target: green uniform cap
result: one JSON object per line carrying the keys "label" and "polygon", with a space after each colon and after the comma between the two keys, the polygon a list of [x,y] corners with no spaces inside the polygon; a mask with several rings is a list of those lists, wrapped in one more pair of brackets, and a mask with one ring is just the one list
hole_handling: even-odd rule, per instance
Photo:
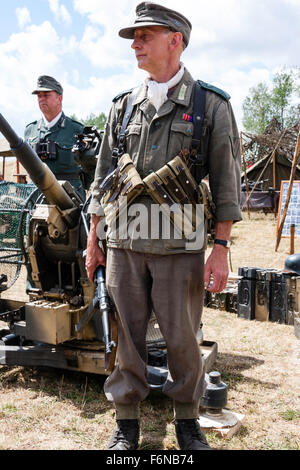
{"label": "green uniform cap", "polygon": [[44,75],[39,77],[37,83],[37,87],[32,93],[32,94],[36,94],[39,92],[55,91],[59,94],[62,95],[63,93],[63,89],[61,85],[55,78],[48,76]]}
{"label": "green uniform cap", "polygon": [[144,27],[155,26],[163,26],[175,32],[181,32],[183,36],[183,41],[186,47],[189,42],[192,26],[188,19],[183,16],[182,14],[155,3],[147,2],[141,2],[136,8],[136,13],[137,17],[133,25],[129,27],[120,30],[119,34],[122,38],[133,39],[135,29]]}

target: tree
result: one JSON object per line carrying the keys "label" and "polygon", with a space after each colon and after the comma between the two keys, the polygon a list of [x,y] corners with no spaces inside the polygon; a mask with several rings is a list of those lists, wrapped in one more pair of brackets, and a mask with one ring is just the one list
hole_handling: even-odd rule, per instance
{"label": "tree", "polygon": [[91,113],[83,122],[86,126],[96,126],[99,130],[103,130],[107,119],[106,115],[102,112],[97,117],[95,114]]}
{"label": "tree", "polygon": [[84,119],[80,119],[74,114],[70,116],[73,119],[79,122],[80,122],[86,126],[94,126],[98,128],[96,129],[103,130],[107,119],[106,115],[102,112],[98,116],[92,113]]}
{"label": "tree", "polygon": [[243,103],[243,124],[246,130],[250,132],[257,133],[261,133],[269,122],[271,118],[272,111],[271,110],[271,96],[269,91],[267,85],[261,82],[257,86],[250,89],[250,96],[246,97]]}
{"label": "tree", "polygon": [[291,111],[291,101],[292,95],[294,91],[294,79],[291,73],[282,72],[275,74],[273,80],[273,84],[274,84],[271,97],[271,106],[273,109],[273,115],[282,125],[282,129],[293,123],[294,117]]}
{"label": "tree", "polygon": [[265,82],[260,82],[257,86],[253,87],[249,90],[250,94],[245,99],[243,103],[243,123],[245,130],[257,134],[263,133],[265,129],[274,117],[280,123],[281,129],[291,126],[299,119],[299,107],[294,102],[297,96],[299,99],[300,91],[297,81],[296,68],[288,71],[282,70],[274,75],[271,89]]}

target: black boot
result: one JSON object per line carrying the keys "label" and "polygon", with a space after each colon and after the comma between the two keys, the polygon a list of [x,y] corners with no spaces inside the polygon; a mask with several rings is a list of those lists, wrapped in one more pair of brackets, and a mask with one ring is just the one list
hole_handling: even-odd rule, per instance
{"label": "black boot", "polygon": [[111,438],[107,448],[109,450],[136,450],[138,446],[139,435],[140,431],[139,422],[137,419],[133,419],[125,420],[117,420],[117,425]]}
{"label": "black boot", "polygon": [[180,419],[175,421],[175,427],[177,439],[180,449],[181,450],[211,450],[211,449],[205,437],[200,428],[199,422],[195,419]]}

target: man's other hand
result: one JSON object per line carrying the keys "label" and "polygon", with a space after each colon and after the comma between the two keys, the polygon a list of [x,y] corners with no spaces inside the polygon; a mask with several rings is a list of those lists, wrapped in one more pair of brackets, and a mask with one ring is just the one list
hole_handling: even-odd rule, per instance
{"label": "man's other hand", "polygon": [[227,256],[229,249],[220,245],[215,245],[205,265],[204,276],[204,282],[206,290],[213,293],[217,293],[222,292],[225,288],[227,284],[228,275],[229,273]]}

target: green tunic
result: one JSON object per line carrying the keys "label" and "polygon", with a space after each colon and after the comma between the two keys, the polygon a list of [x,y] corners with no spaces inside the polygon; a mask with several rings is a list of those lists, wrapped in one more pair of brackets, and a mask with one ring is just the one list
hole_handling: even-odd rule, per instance
{"label": "green tunic", "polygon": [[26,126],[25,133],[25,139],[32,147],[39,142],[41,143],[49,141],[56,143],[56,159],[54,160],[47,159],[43,160],[59,180],[68,180],[83,197],[85,200],[85,191],[80,176],[82,169],[80,165],[75,162],[74,155],[71,150],[76,141],[76,136],[82,132],[84,127],[82,124],[66,116],[62,112],[62,115],[57,123],[49,129],[47,128],[43,119],[31,123]]}
{"label": "green tunic", "polygon": [[[184,114],[193,115],[194,93],[195,82],[186,69],[182,79],[168,99],[157,112],[147,97],[147,90],[144,83],[135,93],[134,109],[126,131],[126,149],[142,178],[159,169],[179,154],[182,149],[190,149],[194,130],[193,123],[183,119]],[[240,200],[240,155],[239,134],[228,95],[205,83],[206,93],[206,106],[203,130],[203,145],[210,188],[213,200],[216,206],[216,221],[241,221]],[[117,138],[128,101],[129,93],[125,93],[120,95],[115,99],[108,119],[96,169],[91,202],[89,209],[89,213],[101,214],[99,185],[106,175],[110,167],[112,150],[116,145]],[[157,254],[172,254],[185,252],[185,240],[175,240],[171,238],[167,240],[149,240],[112,239],[108,228],[107,237],[107,246]],[[149,197],[140,196],[138,202],[148,205],[152,203]]]}

